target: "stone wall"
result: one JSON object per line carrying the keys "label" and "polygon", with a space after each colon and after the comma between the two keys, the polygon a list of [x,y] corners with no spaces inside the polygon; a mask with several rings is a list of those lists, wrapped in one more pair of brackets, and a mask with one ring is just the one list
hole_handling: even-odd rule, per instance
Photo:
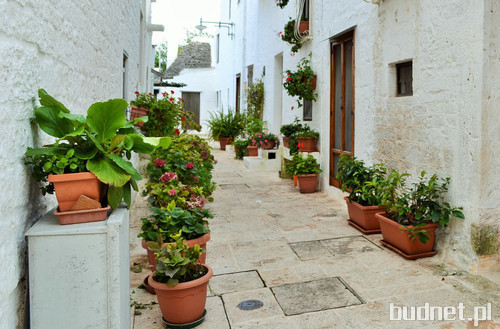
{"label": "stone wall", "polygon": [[[122,68],[124,51],[128,54],[127,77],[127,93],[129,100],[139,85],[139,43],[141,2],[131,0],[97,1],[93,0],[73,1],[45,1],[43,5],[33,0],[0,0],[0,16],[2,23],[0,27],[0,106],[0,162],[3,193],[0,200],[0,261],[4,265],[0,275],[0,328],[10,328],[22,327],[25,302],[26,247],[24,233],[35,221],[56,204],[53,196],[42,197],[38,185],[34,183],[27,168],[23,162],[23,156],[28,146],[39,146],[48,141],[47,136],[30,123],[37,101],[37,89],[42,88],[61,101],[74,113],[84,113],[93,102],[122,97]],[[142,5],[142,10],[148,7],[145,1]],[[148,16],[144,12],[144,25]],[[53,273],[57,277],[57,268]]]}

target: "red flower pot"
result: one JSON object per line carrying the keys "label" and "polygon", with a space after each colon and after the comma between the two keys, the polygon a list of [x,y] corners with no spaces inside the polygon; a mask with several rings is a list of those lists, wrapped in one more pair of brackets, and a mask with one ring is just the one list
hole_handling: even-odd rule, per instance
{"label": "red flower pot", "polygon": [[248,156],[258,156],[258,147],[256,146],[247,146],[248,154]]}
{"label": "red flower pot", "polygon": [[226,145],[230,145],[232,143],[232,139],[224,137],[219,137],[220,149],[225,151],[226,149]]}
{"label": "red flower pot", "polygon": [[297,137],[298,147],[298,151],[301,152],[316,152],[317,150],[317,140],[310,137]]}
{"label": "red flower pot", "polygon": [[299,28],[300,35],[301,34],[306,34],[304,33],[309,32],[309,21],[300,21]]}
{"label": "red flower pot", "polygon": [[350,220],[356,224],[362,229],[361,232],[365,234],[369,234],[380,233],[380,227],[379,220],[375,216],[376,213],[383,212],[384,208],[376,206],[363,206],[358,203],[353,201],[349,201],[348,197],[343,197],[347,205]]}
{"label": "red flower pot", "polygon": [[289,143],[290,137],[283,137],[283,146],[285,147],[289,147]]}
{"label": "red flower pot", "polygon": [[[149,112],[149,109],[135,106],[134,105],[130,105],[131,109],[130,120],[133,120],[140,117],[147,116]],[[144,124],[143,122],[139,122],[134,125],[142,127]]]}
{"label": "red flower pot", "polygon": [[263,144],[262,145],[262,149],[273,149],[276,145],[277,147],[277,142],[275,141],[269,141]]}
{"label": "red flower pot", "polygon": [[297,175],[293,175],[293,180],[295,188],[298,184],[298,180]]}
{"label": "red flower pot", "polygon": [[[383,241],[395,248],[400,251],[403,256],[422,255],[421,257],[425,257],[434,255],[433,249],[435,238],[435,231],[438,225],[437,223],[430,223],[420,228],[426,230],[430,235],[430,240],[423,244],[417,237],[412,242],[406,231],[406,229],[403,225],[392,220],[387,217],[384,212],[381,212],[374,215],[379,220],[381,232],[383,237]],[[413,226],[408,226],[409,228],[413,228]],[[413,259],[419,257],[411,257]],[[428,253],[433,253],[432,255]]]}
{"label": "red flower pot", "polygon": [[300,191],[300,193],[311,193],[315,192],[317,188],[318,178],[319,174],[309,174],[305,175],[297,175],[298,182]]}
{"label": "red flower pot", "polygon": [[186,324],[194,322],[202,317],[205,309],[207,294],[207,288],[209,281],[213,275],[213,271],[208,265],[204,265],[208,272],[202,277],[192,281],[179,283],[174,287],[170,287],[164,283],[160,283],[154,280],[154,274],[150,275],[148,280],[150,285],[155,290],[161,312],[164,320],[169,323],[174,324]]}

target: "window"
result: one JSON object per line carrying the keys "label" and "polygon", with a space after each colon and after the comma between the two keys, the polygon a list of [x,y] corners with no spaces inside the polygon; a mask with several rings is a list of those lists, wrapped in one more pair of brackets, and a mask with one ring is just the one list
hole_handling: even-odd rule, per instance
{"label": "window", "polygon": [[309,4],[309,0],[305,0],[304,2],[304,6],[301,19],[303,21],[309,21],[310,15]]}
{"label": "window", "polygon": [[305,100],[304,98],[303,103],[303,121],[312,121],[312,108],[313,104],[312,100]]}
{"label": "window", "polygon": [[241,76],[242,75],[238,74],[236,76],[236,81],[235,92],[236,90],[235,97],[235,111],[236,113],[240,113],[240,92],[241,80]]}
{"label": "window", "polygon": [[[184,100],[184,110],[185,110],[193,114],[193,121],[198,124],[200,124],[200,92],[182,92],[182,97]],[[187,129],[191,129],[194,128],[186,124],[183,124],[183,127]]]}
{"label": "window", "polygon": [[249,65],[247,68],[247,76],[248,86],[254,85],[253,84],[253,71],[254,67],[253,65]]}
{"label": "window", "polygon": [[412,61],[408,61],[402,63],[396,64],[397,80],[397,91],[396,96],[410,96],[413,94],[412,81]]}
{"label": "window", "polygon": [[217,34],[216,37],[216,55],[215,53],[216,58],[216,62],[218,65],[219,61],[220,55],[219,56],[220,52],[220,34]]}

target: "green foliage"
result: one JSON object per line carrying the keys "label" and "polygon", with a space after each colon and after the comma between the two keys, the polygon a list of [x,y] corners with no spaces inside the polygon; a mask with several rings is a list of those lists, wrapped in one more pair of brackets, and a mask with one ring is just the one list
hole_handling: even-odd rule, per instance
{"label": "green foliage", "polygon": [[264,148],[268,142],[272,142],[276,145],[278,141],[278,137],[275,135],[271,133],[264,133],[260,132],[262,133],[256,133],[252,136],[249,139],[249,145],[256,146],[260,148]]}
{"label": "green foliage", "polygon": [[267,121],[263,121],[254,117],[246,116],[245,131],[246,135],[250,136],[254,136],[256,133],[260,133],[265,130],[264,129],[264,125],[265,125]]}
{"label": "green foliage", "polygon": [[413,239],[417,237],[424,243],[428,240],[428,233],[419,228],[429,223],[437,223],[441,226],[448,226],[451,217],[464,218],[461,207],[451,207],[448,202],[443,201],[443,196],[448,190],[450,178],[439,179],[436,173],[429,178],[426,178],[426,172],[422,171],[417,182],[412,184],[410,188],[406,186],[406,178],[409,174],[401,174],[393,169],[389,175],[385,184],[373,184],[378,187],[382,197],[382,205],[387,207],[387,215],[393,220],[405,226],[413,225],[413,229],[407,228],[408,232]]}
{"label": "green foliage", "polygon": [[234,146],[235,154],[235,159],[239,159],[239,160],[243,159],[244,155],[245,157],[247,153],[247,147],[249,144],[249,140],[246,140],[238,139],[234,141],[233,141],[232,145]]}
{"label": "green foliage", "polygon": [[173,287],[182,282],[188,282],[204,276],[207,272],[206,268],[201,263],[197,262],[204,250],[198,245],[191,248],[184,244],[184,240],[182,238],[182,232],[171,236],[175,243],[176,244],[169,244],[162,248],[161,242],[148,242],[147,244],[150,249],[155,252],[157,260],[156,265],[156,271],[154,275],[155,281],[168,284],[166,285]]}
{"label": "green foliage", "polygon": [[[376,164],[367,168],[362,160],[358,160],[353,156],[344,153],[340,155],[338,167],[338,172],[336,177],[342,184],[342,191],[350,191],[349,200],[356,202],[364,206],[375,206],[380,205],[382,201],[381,196],[378,192],[380,187],[385,181],[386,168],[384,168],[382,164]],[[369,182],[372,184],[367,184]]]}
{"label": "green foliage", "polygon": [[305,159],[301,154],[297,154],[293,156],[292,160],[288,163],[286,168],[289,173],[295,175],[318,174],[322,172],[316,159],[312,155],[308,155]]}
{"label": "green foliage", "polygon": [[286,42],[291,45],[293,45],[291,49],[292,53],[296,53],[302,47],[302,43],[295,35],[295,20],[294,20],[290,18],[290,21],[286,23],[284,27],[284,31],[281,35],[282,40]]}
{"label": "green foliage", "polygon": [[[46,133],[57,138],[53,144],[37,149],[28,148],[26,155],[26,163],[31,165],[33,176],[36,180],[47,183],[48,174],[61,172],[74,172],[89,171],[94,173],[100,181],[110,186],[108,190],[108,202],[114,209],[118,207],[122,199],[130,205],[130,187],[136,189],[136,181],[143,178],[129,160],[132,152],[145,153],[151,153],[159,143],[165,147],[170,143],[170,139],[145,139],[132,128],[134,123],[143,119],[137,119],[127,123],[125,116],[125,110],[128,106],[127,102],[121,99],[113,99],[106,102],[99,102],[91,105],[87,112],[87,116],[71,114],[64,105],[40,89],[39,94],[41,106],[35,110],[35,117],[33,121]],[[42,193],[46,192],[50,193],[54,190],[50,183],[42,188]]]}
{"label": "green foliage", "polygon": [[233,111],[229,109],[227,113],[221,112],[210,112],[210,120],[207,121],[211,137],[217,141],[220,137],[234,139],[242,133],[245,127],[245,117],[238,113],[233,112]]}
{"label": "green foliage", "polygon": [[297,66],[297,70],[293,72],[289,70],[286,70],[286,77],[285,81],[283,85],[288,95],[294,97],[298,97],[298,107],[302,106],[301,100],[304,99],[314,101],[316,101],[317,97],[317,93],[314,92],[313,86],[314,72],[310,65],[310,60],[312,56],[311,52],[309,55],[309,59],[303,57],[299,62]]}
{"label": "green foliage", "polygon": [[283,9],[284,7],[288,4],[289,0],[276,0],[276,5]]}
{"label": "green foliage", "polygon": [[296,133],[302,130],[303,129],[303,125],[302,125],[297,117],[296,117],[293,122],[294,123],[282,125],[280,129],[281,134],[285,137],[291,137]]}
{"label": "green foliage", "polygon": [[250,84],[248,88],[245,92],[245,96],[247,103],[247,115],[249,118],[253,118],[257,119],[262,120],[263,116],[264,104],[264,83],[262,79],[258,79],[255,83]]}
{"label": "green foliage", "polygon": [[166,70],[167,59],[168,49],[168,43],[166,42],[162,42],[155,47],[155,67],[159,67],[160,68],[160,72],[165,72]]}
{"label": "green foliage", "polygon": [[172,202],[164,209],[152,207],[153,213],[148,217],[142,219],[141,233],[137,236],[147,241],[159,241],[160,238],[164,243],[174,242],[170,236],[182,230],[182,238],[186,240],[196,239],[209,232],[208,223],[207,219],[214,217],[209,210],[202,210],[195,208],[187,210],[177,207],[174,201]]}
{"label": "green foliage", "polygon": [[308,129],[303,129],[299,131],[294,134],[294,137],[306,137],[318,140],[319,138],[319,132],[312,130],[306,125],[306,128]]}
{"label": "green foliage", "polygon": [[150,109],[156,102],[156,98],[155,97],[152,93],[140,93],[137,91],[135,91],[136,99],[130,102],[130,105],[133,105],[138,107]]}

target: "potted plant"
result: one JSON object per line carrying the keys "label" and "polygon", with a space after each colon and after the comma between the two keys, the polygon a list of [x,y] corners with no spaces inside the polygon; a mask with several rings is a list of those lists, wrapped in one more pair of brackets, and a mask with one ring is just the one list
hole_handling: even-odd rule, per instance
{"label": "potted plant", "polygon": [[311,155],[304,158],[299,154],[295,154],[292,160],[295,164],[295,169],[293,174],[297,176],[299,188],[301,193],[312,193],[316,191],[318,181],[318,177],[322,170],[320,169],[316,159]]}
{"label": "potted plant", "polygon": [[180,233],[172,236],[175,243],[162,247],[160,243],[150,241],[147,246],[156,252],[157,262],[157,267],[155,272],[149,276],[148,282],[155,290],[160,308],[163,318],[167,325],[181,326],[189,324],[191,328],[202,322],[204,318],[207,293],[207,287],[210,279],[213,275],[212,269],[207,264],[201,264],[198,260],[203,250],[198,244],[190,248],[184,243]]}
{"label": "potted plant", "polygon": [[298,28],[298,33],[296,33],[296,21],[290,17],[290,20],[285,24],[284,29],[284,33],[280,33],[282,40],[286,42],[292,46],[291,50],[292,54],[298,52],[301,48],[304,41],[303,37],[309,33],[309,21],[300,21]]}
{"label": "potted plant", "polygon": [[312,54],[309,54],[309,59],[305,57],[300,60],[297,66],[297,71],[285,70],[286,76],[285,81],[283,85],[288,95],[294,97],[298,97],[297,101],[298,107],[302,106],[301,100],[304,99],[312,101],[316,101],[317,97],[317,93],[314,92],[316,85],[316,76],[310,65],[310,59],[312,58]]}
{"label": "potted plant", "polygon": [[[206,250],[206,245],[210,238],[209,224],[207,219],[214,218],[209,210],[202,210],[196,207],[188,209],[183,209],[176,206],[175,202],[171,202],[166,209],[152,207],[153,213],[149,216],[141,219],[142,224],[141,229],[141,233],[137,236],[142,239],[142,246],[147,250],[149,262],[154,272],[156,260],[153,253],[147,246],[147,241],[152,241],[156,242],[160,241],[164,244],[175,243],[171,236],[181,231],[181,235],[186,244],[191,247],[197,244]],[[201,263],[205,263],[206,257],[205,250],[200,256]]]}
{"label": "potted plant", "polygon": [[464,218],[461,207],[451,207],[448,202],[443,201],[442,197],[447,192],[450,178],[441,179],[435,174],[427,179],[425,171],[421,172],[419,179],[408,188],[405,183],[408,174],[400,174],[396,170],[392,170],[388,178],[388,183],[382,185],[379,191],[382,196],[382,205],[387,207],[385,212],[375,214],[379,221],[383,239],[381,243],[408,259],[433,256],[438,252],[433,250],[436,227],[441,226],[446,227],[449,223],[451,217]]}
{"label": "potted plant", "polygon": [[303,129],[303,127],[298,118],[296,117],[293,122],[294,123],[288,124],[286,124],[281,126],[280,131],[283,137],[283,146],[285,147],[289,147],[289,142],[292,137],[299,131]]}
{"label": "potted plant", "polygon": [[276,0],[276,5],[280,7],[281,8],[283,8],[288,4],[289,0]]}
{"label": "potted plant", "polygon": [[294,136],[297,141],[298,151],[301,152],[315,152],[318,150],[317,147],[317,141],[319,138],[319,132],[312,130],[306,125],[305,129],[299,130],[301,131],[296,132]]}
{"label": "potted plant", "polygon": [[376,164],[367,168],[362,160],[358,160],[353,156],[344,153],[339,156],[338,170],[336,178],[342,183],[342,192],[349,191],[349,196],[344,198],[347,205],[349,217],[348,223],[365,234],[371,234],[380,233],[380,226],[375,214],[384,210],[384,208],[378,205],[382,203],[381,196],[378,191],[385,180],[386,169],[380,164]]}
{"label": "potted plant", "polygon": [[297,156],[292,157],[292,159],[285,164],[285,168],[288,173],[293,177],[294,186],[298,186],[298,179],[296,174],[296,170],[297,164],[301,159],[301,156],[295,155]]}
{"label": "potted plant", "polygon": [[238,139],[233,142],[233,144],[235,152],[235,159],[238,159],[240,160],[249,153],[247,148],[249,145],[249,140],[242,139]]}
{"label": "potted plant", "polygon": [[229,109],[227,113],[221,112],[213,113],[212,111],[210,114],[210,120],[207,121],[208,126],[211,137],[216,140],[219,140],[220,144],[220,149],[225,150],[226,145],[230,143],[243,132],[245,119],[243,115],[236,113]]}
{"label": "potted plant", "polygon": [[271,149],[277,146],[278,142],[278,137],[275,135],[271,133],[267,133],[259,132],[261,133],[256,133],[251,137],[250,141],[250,145],[255,146],[258,148],[265,149]]}
{"label": "potted plant", "polygon": [[[148,117],[149,109],[155,104],[156,100],[155,96],[151,93],[140,93],[139,91],[135,91],[136,99],[130,102],[131,112],[130,116],[130,120],[132,120],[146,116]],[[135,125],[142,127],[145,121],[136,121]]]}
{"label": "potted plant", "polygon": [[[90,181],[94,188],[102,192],[106,190],[101,188],[99,182],[107,185],[107,196],[102,200],[114,209],[118,207],[123,199],[130,206],[131,200],[131,188],[137,189],[136,181],[142,179],[141,175],[125,157],[130,158],[131,152],[148,153],[152,152],[157,145],[169,146],[170,138],[145,138],[137,133],[132,126],[137,122],[147,120],[142,118],[127,122],[125,115],[125,110],[128,105],[126,101],[117,99],[92,104],[87,112],[87,116],[71,114],[69,110],[61,103],[40,88],[39,95],[42,107],[36,108],[34,121],[45,133],[56,138],[55,142],[40,148],[28,148],[26,154],[26,163],[31,165],[32,175],[36,180],[48,184],[42,187],[42,193],[51,193],[55,190],[59,205],[59,211],[55,214],[60,215],[59,220],[64,215],[71,216],[76,215],[71,213],[61,214],[71,210],[80,196],[84,195],[96,201],[102,201],[98,192],[91,192],[87,189],[80,190],[81,182]],[[58,188],[69,186],[70,194]],[[91,216],[92,211],[87,211],[83,217]],[[70,223],[74,223],[74,217],[68,217]],[[96,212],[104,212],[101,207]],[[69,180],[68,185],[63,181]]]}

